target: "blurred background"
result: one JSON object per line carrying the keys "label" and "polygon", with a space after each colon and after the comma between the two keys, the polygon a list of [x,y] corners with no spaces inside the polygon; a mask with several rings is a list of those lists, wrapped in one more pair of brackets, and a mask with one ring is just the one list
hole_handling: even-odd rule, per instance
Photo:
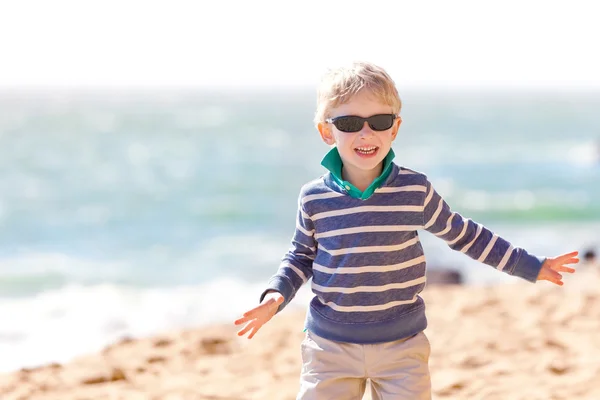
{"label": "blurred background", "polygon": [[[395,79],[404,103],[402,128],[394,147],[397,163],[426,173],[455,211],[472,218],[534,254],[551,255],[597,247],[600,239],[600,63],[596,43],[600,29],[587,3],[503,2],[494,6],[480,2],[266,2],[32,1],[0,2],[0,358],[0,371],[66,359],[96,350],[123,336],[143,336],[166,330],[230,321],[256,302],[267,280],[275,271],[293,233],[298,192],[302,184],[324,173],[320,161],[328,149],[312,126],[317,81],[327,67],[353,60],[370,60],[383,66]],[[453,268],[462,271],[466,284],[498,284],[515,279],[453,252],[426,231],[421,235],[431,269]],[[311,295],[305,286],[291,305],[303,308]]]}

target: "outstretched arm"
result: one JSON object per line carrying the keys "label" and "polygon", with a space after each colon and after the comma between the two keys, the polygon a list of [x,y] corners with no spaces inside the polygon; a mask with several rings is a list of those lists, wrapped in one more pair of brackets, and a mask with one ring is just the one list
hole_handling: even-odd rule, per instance
{"label": "outstretched arm", "polygon": [[240,337],[249,332],[248,339],[252,338],[260,328],[287,305],[295,295],[299,288],[312,277],[312,265],[316,255],[316,242],[314,238],[314,227],[311,219],[304,209],[302,202],[302,196],[300,194],[296,227],[292,242],[292,246],[282,259],[282,261],[276,274],[272,276],[268,283],[267,288],[260,297],[260,304],[244,313],[242,317],[235,321],[236,325],[247,324],[237,333]]}
{"label": "outstretched arm", "polygon": [[298,201],[298,208],[295,232],[291,242],[291,247],[283,257],[278,270],[276,274],[272,276],[267,285],[266,289],[260,297],[261,303],[268,291],[275,291],[283,294],[284,300],[277,310],[280,311],[292,300],[298,289],[312,277],[313,273],[312,268],[313,262],[316,256],[317,244],[314,236],[315,230],[313,222],[307,213],[304,208],[301,194]]}
{"label": "outstretched arm", "polygon": [[451,249],[464,253],[473,259],[491,266],[499,270],[532,282],[544,279],[562,286],[562,272],[573,272],[575,270],[564,265],[577,263],[576,252],[567,254],[552,258],[539,258],[529,254],[524,249],[514,246],[485,227],[452,211],[446,202],[434,189],[428,180],[423,209],[423,228],[446,242]]}

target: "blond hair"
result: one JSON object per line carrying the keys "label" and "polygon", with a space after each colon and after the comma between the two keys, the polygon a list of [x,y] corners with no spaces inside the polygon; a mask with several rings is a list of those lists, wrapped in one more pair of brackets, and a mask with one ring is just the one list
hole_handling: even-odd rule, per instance
{"label": "blond hair", "polygon": [[365,62],[355,62],[347,66],[344,66],[328,70],[322,79],[317,92],[317,107],[314,120],[315,124],[321,123],[331,116],[329,114],[333,108],[346,103],[350,101],[352,97],[364,90],[368,91],[380,101],[392,107],[394,113],[399,114],[401,107],[401,100],[394,82],[384,69],[371,63]]}

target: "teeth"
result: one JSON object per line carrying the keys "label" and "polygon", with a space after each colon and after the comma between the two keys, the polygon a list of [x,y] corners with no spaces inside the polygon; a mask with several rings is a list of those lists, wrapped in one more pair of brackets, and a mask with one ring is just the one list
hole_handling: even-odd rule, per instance
{"label": "teeth", "polygon": [[378,148],[373,146],[372,146],[370,147],[362,147],[356,148],[356,150],[362,153],[370,153],[376,150]]}

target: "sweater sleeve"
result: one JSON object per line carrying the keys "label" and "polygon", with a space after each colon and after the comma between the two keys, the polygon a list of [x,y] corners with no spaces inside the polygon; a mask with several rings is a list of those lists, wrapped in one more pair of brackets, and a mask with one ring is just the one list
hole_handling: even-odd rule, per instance
{"label": "sweater sleeve", "polygon": [[528,254],[526,250],[513,246],[506,240],[495,234],[482,225],[455,212],[451,211],[449,206],[444,200],[434,189],[429,181],[427,181],[423,209],[423,228],[446,242],[451,249],[462,252],[474,260],[491,266],[510,275],[517,276],[535,284],[544,259]]}
{"label": "sweater sleeve", "polygon": [[296,225],[295,231],[291,241],[291,247],[283,257],[277,272],[272,276],[268,282],[267,287],[260,297],[260,303],[270,289],[282,294],[284,298],[284,302],[279,306],[278,312],[282,310],[294,297],[299,288],[311,278],[313,273],[312,266],[316,255],[317,247],[314,235],[314,226],[310,217],[305,211],[302,200],[302,192],[299,197]]}

